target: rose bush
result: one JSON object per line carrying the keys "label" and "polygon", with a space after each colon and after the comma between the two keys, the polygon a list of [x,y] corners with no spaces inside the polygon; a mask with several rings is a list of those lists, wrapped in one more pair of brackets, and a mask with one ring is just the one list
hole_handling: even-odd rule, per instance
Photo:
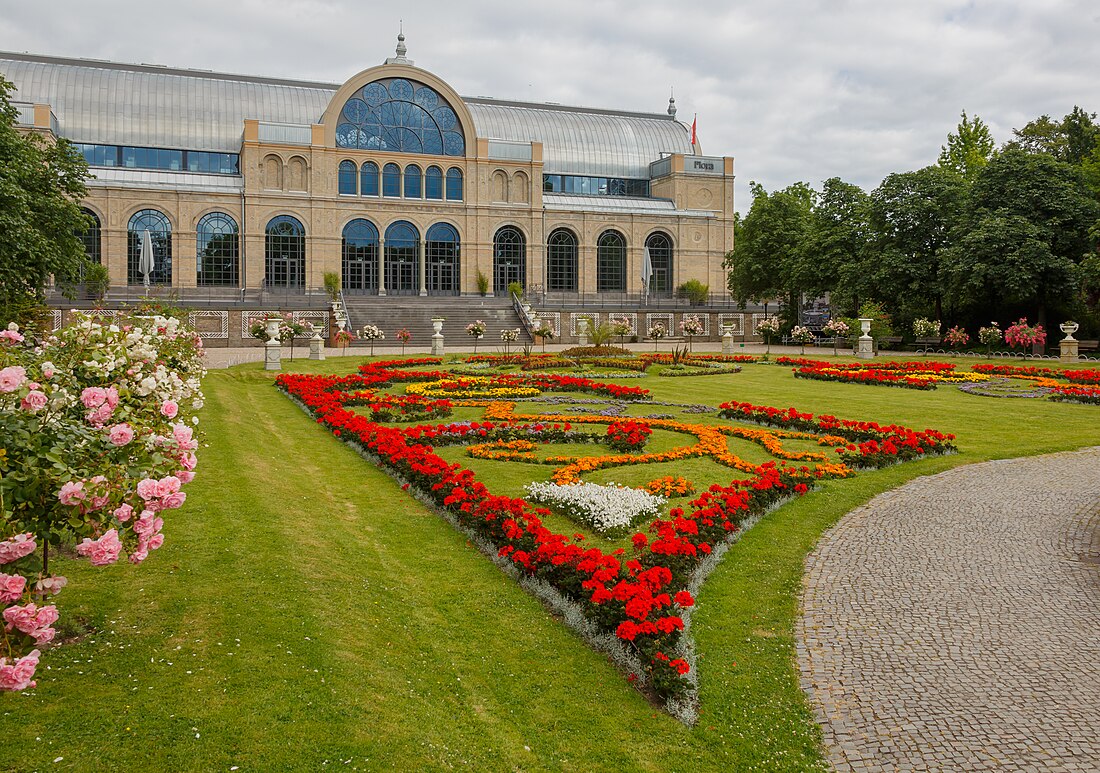
{"label": "rose bush", "polygon": [[187,497],[181,488],[195,476],[197,442],[193,436],[194,412],[201,408],[202,347],[200,338],[177,319],[158,316],[119,319],[108,323],[77,314],[69,326],[41,341],[28,341],[12,327],[0,341],[0,600],[6,624],[0,632],[0,689],[15,690],[34,686],[33,675],[41,654],[38,648],[54,639],[57,608],[40,602],[64,588],[67,580],[50,573],[50,550],[75,543],[76,553],[100,567],[124,557],[138,565],[163,544],[163,513],[181,506]]}

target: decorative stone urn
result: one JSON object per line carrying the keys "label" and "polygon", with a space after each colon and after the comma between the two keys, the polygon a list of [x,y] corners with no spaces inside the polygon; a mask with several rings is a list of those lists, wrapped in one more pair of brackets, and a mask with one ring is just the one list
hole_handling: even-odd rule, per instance
{"label": "decorative stone urn", "polygon": [[439,317],[433,317],[431,320],[433,329],[433,333],[431,337],[431,352],[432,356],[442,357],[444,354],[444,337],[441,331],[445,318]]}
{"label": "decorative stone urn", "polygon": [[280,320],[277,318],[270,318],[265,321],[265,333],[268,339],[265,345],[265,370],[281,370],[281,343],[279,340],[279,330]]}
{"label": "decorative stone urn", "polygon": [[1066,321],[1059,326],[1061,331],[1067,336],[1060,343],[1060,361],[1065,362],[1077,362],[1079,353],[1079,341],[1072,336],[1079,328],[1078,322],[1070,321]]}
{"label": "decorative stone urn", "polygon": [[874,357],[874,342],[870,334],[871,326],[873,320],[869,318],[859,318],[862,334],[858,340],[858,344],[856,353],[856,357],[862,359],[870,359]]}
{"label": "decorative stone urn", "polygon": [[722,352],[726,355],[733,355],[733,331],[734,329],[732,325],[722,325]]}
{"label": "decorative stone urn", "polygon": [[319,332],[315,331],[309,342],[309,360],[325,360],[324,347],[324,340]]}

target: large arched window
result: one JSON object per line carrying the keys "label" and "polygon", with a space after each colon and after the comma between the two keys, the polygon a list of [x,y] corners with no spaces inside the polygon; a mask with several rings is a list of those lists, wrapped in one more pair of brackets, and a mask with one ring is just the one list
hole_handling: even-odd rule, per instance
{"label": "large arched window", "polygon": [[446,199],[450,201],[461,201],[463,198],[463,171],[455,166],[447,170],[446,179]]}
{"label": "large arched window", "polygon": [[363,294],[377,292],[378,286],[378,262],[379,234],[377,228],[369,220],[359,218],[351,221],[344,227],[342,235],[342,288],[346,293]]}
{"label": "large arched window", "polygon": [[387,228],[385,234],[385,285],[388,292],[396,294],[416,294],[419,289],[419,233],[415,226],[406,221],[396,221]]}
{"label": "large arched window", "polygon": [[397,164],[393,163],[388,163],[383,167],[382,176],[382,195],[385,197],[400,197],[401,193],[401,171]]}
{"label": "large arched window", "polygon": [[128,226],[128,263],[127,280],[129,284],[144,284],[144,276],[139,269],[144,232],[149,231],[152,243],[154,263],[149,278],[150,284],[167,285],[172,284],[172,259],[171,226],[168,216],[156,210],[148,209],[137,212],[130,220]]}
{"label": "large arched window", "polygon": [[493,256],[494,294],[502,294],[507,292],[509,284],[515,282],[525,286],[526,270],[526,241],[524,235],[516,227],[506,226],[499,229],[494,236],[494,247]]}
{"label": "large arched window", "polygon": [[365,196],[378,196],[379,192],[379,169],[376,163],[372,161],[368,161],[363,164],[360,171],[360,195]]}
{"label": "large arched window", "polygon": [[84,247],[86,259],[92,263],[102,263],[101,248],[101,223],[97,215],[89,209],[82,208],[81,213],[90,220],[88,227],[84,230],[75,232]]}
{"label": "large arched window", "polygon": [[199,221],[196,231],[196,265],[197,271],[196,282],[198,286],[237,286],[239,282],[239,233],[236,221],[226,213],[214,212],[206,215]]}
{"label": "large arched window", "polygon": [[411,164],[405,167],[404,174],[404,198],[420,199],[422,195],[422,175],[420,167],[414,164]]}
{"label": "large arched window", "polygon": [[566,229],[557,229],[550,234],[547,240],[547,290],[553,292],[577,292],[578,286],[578,244],[577,237],[570,231]]}
{"label": "large arched window", "polygon": [[340,147],[453,156],[465,156],[464,136],[454,108],[432,88],[419,82],[402,78],[395,78],[375,81],[356,91],[344,105],[338,118],[335,143]]}
{"label": "large arched window", "polygon": [[654,232],[647,238],[645,246],[649,253],[652,272],[649,284],[649,294],[653,296],[671,297],[673,285],[673,259],[672,242],[668,235],[662,232]]}
{"label": "large arched window", "polygon": [[597,241],[596,282],[597,293],[610,292],[625,292],[626,264],[626,247],[624,237],[618,232],[610,230],[602,233]]}
{"label": "large arched window", "polygon": [[426,286],[429,294],[442,295],[458,295],[460,288],[460,242],[458,233],[450,224],[438,223],[428,228],[426,242]]}
{"label": "large arched window", "polygon": [[442,170],[438,167],[433,165],[428,167],[425,174],[425,198],[433,200],[443,200],[443,175]]}
{"label": "large arched window", "polygon": [[303,288],[305,281],[305,230],[301,222],[292,216],[280,215],[269,221],[265,230],[265,281],[268,287]]}
{"label": "large arched window", "polygon": [[353,161],[346,160],[339,163],[338,174],[338,193],[344,195],[355,195],[357,192],[357,171],[356,166]]}

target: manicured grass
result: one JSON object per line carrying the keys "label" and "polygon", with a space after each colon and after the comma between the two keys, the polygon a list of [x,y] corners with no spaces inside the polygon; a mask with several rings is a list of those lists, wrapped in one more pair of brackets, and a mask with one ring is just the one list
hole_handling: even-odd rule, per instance
{"label": "manicured grass", "polygon": [[[166,523],[167,543],[142,567],[90,568],[86,563],[62,562],[71,585],[59,599],[66,619],[87,618],[92,633],[44,657],[37,691],[0,697],[0,770],[315,770],[338,765],[344,769],[601,770],[805,770],[821,766],[818,735],[794,675],[792,635],[804,558],[825,528],[854,506],[909,479],[970,462],[1100,444],[1100,413],[1092,406],[973,397],[945,385],[932,392],[795,380],[787,368],[749,365],[737,375],[623,381],[651,389],[657,399],[713,404],[733,399],[955,432],[962,452],[834,481],[769,515],[734,547],[701,592],[692,627],[699,655],[702,716],[690,729],[651,707],[611,666],[487,561],[447,524],[404,494],[393,481],[321,429],[271,386],[271,376],[254,364],[209,375],[199,472],[185,506]],[[357,361],[294,362],[297,371],[343,372]],[[644,467],[646,480],[684,470],[687,464]],[[550,475],[552,467],[499,464],[503,471]]]}

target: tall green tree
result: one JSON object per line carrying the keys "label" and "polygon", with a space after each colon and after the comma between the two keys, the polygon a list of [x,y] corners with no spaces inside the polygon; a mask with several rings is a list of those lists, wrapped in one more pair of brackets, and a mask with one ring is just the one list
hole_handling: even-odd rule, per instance
{"label": "tall green tree", "polygon": [[1007,305],[1021,308],[1046,325],[1048,310],[1068,310],[1075,302],[1082,278],[1079,265],[1095,248],[1090,231],[1100,217],[1100,204],[1093,196],[1079,170],[1046,154],[1031,154],[1017,148],[1007,148],[985,167],[974,182],[954,244],[946,250],[944,260],[948,276],[948,294],[958,303],[976,309],[997,311]]}
{"label": "tall green tree", "polygon": [[1008,147],[1016,147],[1032,153],[1046,153],[1058,160],[1073,165],[1080,165],[1092,156],[1100,144],[1100,127],[1096,123],[1096,113],[1089,113],[1076,105],[1061,121],[1052,120],[1047,114],[1027,123],[1022,129],[1013,129],[1014,139],[1008,143]]}
{"label": "tall green tree", "polygon": [[845,313],[855,314],[861,302],[870,295],[872,288],[871,266],[874,260],[869,250],[875,238],[870,219],[870,196],[860,188],[837,177],[826,180],[812,210],[805,241],[796,265],[796,281],[807,295],[817,297],[829,292],[832,305]]}
{"label": "tall green tree", "polygon": [[954,171],[969,181],[973,180],[981,168],[988,164],[995,152],[995,142],[987,125],[977,115],[971,120],[963,110],[961,120],[957,127],[956,133],[949,133],[946,145],[942,146],[938,164],[942,167]]}
{"label": "tall green tree", "polygon": [[734,249],[727,253],[725,265],[728,270],[728,286],[732,294],[743,304],[749,301],[762,302],[777,298],[784,298],[789,313],[798,310],[804,288],[801,283],[800,265],[806,245],[815,193],[808,185],[800,182],[770,194],[758,183],[750,182],[753,201],[750,211],[740,224]]}
{"label": "tall green tree", "polygon": [[30,302],[42,300],[50,275],[75,276],[84,260],[84,247],[75,234],[90,226],[79,205],[86,192],[87,165],[66,140],[50,141],[34,133],[23,133],[16,129],[17,112],[10,102],[12,84],[0,77],[0,322],[12,318]]}
{"label": "tall green tree", "polygon": [[930,166],[919,170],[888,175],[870,197],[871,225],[877,237],[875,265],[872,272],[876,298],[890,306],[901,320],[930,314],[936,319],[944,319],[944,277],[941,263],[944,251],[950,244],[952,230],[959,222],[966,199],[967,185],[959,175],[940,166]]}

